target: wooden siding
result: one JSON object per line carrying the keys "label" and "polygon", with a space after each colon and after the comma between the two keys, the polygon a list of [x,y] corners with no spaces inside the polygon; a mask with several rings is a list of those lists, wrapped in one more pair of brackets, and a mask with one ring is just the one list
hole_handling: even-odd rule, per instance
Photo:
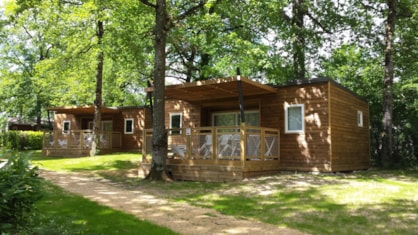
{"label": "wooden siding", "polygon": [[[142,147],[144,130],[152,127],[152,118],[150,109],[144,108],[140,109],[136,108],[130,109],[123,109],[121,114],[117,116],[114,122],[117,128],[121,130],[122,136],[122,149],[126,151],[140,151]],[[124,134],[124,124],[126,118],[132,118],[134,123],[134,128],[132,134]]]}
{"label": "wooden siding", "polygon": [[[260,110],[261,126],[280,129],[280,144],[281,150],[280,154],[281,170],[288,170],[313,171],[330,171],[330,154],[331,148],[329,127],[328,92],[328,82],[320,83],[280,87],[276,95],[268,95],[261,97],[261,105]],[[305,133],[285,133],[285,104],[304,104],[305,118]]]}
{"label": "wooden siding", "polygon": [[65,121],[70,121],[70,129],[73,130],[78,130],[81,128],[79,123],[78,123],[76,118],[75,115],[71,114],[59,113],[60,114],[55,114],[54,121],[54,125],[53,129],[56,130],[62,130],[64,120]]}
{"label": "wooden siding", "polygon": [[[213,182],[223,182],[241,180],[248,178],[274,174],[278,172],[280,168],[280,161],[275,160],[269,161],[246,161],[244,165],[241,161],[235,160],[222,160],[220,161],[196,160],[167,159],[167,167],[170,175],[176,180],[193,180]],[[142,161],[140,169],[143,171],[144,175],[148,175],[151,164],[149,159],[148,161]]]}
{"label": "wooden siding", "polygon": [[[330,92],[331,126],[331,135],[332,149],[331,158],[333,171],[349,171],[369,168],[370,164],[370,147],[369,124],[369,111],[367,102],[355,96],[343,88],[336,84],[331,83]],[[363,126],[359,127],[357,123],[357,112],[359,111],[363,112]]]}
{"label": "wooden siding", "polygon": [[200,127],[201,125],[201,109],[199,105],[195,105],[190,103],[186,101],[178,100],[166,100],[165,105],[165,116],[166,114],[165,122],[166,128],[170,128],[170,121],[169,117],[170,113],[181,113],[182,115],[182,127]]}
{"label": "wooden siding", "polygon": [[[144,129],[152,128],[152,118],[150,109],[143,107],[121,107],[111,113],[104,113],[102,116],[102,121],[112,121],[113,127],[113,131],[121,133],[121,140],[122,144],[117,151],[140,151],[142,147]],[[71,113],[55,113],[54,130],[61,130],[63,122],[68,120],[71,124],[70,129],[73,131],[82,130],[86,130],[89,128],[88,123],[93,121],[93,115],[88,113],[73,114]],[[133,118],[134,122],[134,134],[124,134],[124,124],[126,118]],[[81,153],[74,152],[75,155],[82,155],[86,153],[79,152]],[[64,149],[62,155],[66,152]],[[72,155],[73,153],[67,153]]]}

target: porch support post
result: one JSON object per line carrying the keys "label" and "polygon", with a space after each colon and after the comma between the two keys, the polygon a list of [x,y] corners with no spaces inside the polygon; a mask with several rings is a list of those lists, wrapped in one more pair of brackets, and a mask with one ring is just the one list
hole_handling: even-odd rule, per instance
{"label": "porch support post", "polygon": [[[149,100],[149,104],[151,111],[151,115],[153,115],[153,92],[147,92],[147,97]],[[147,81],[147,85],[149,88],[152,87],[151,83],[148,79]]]}
{"label": "porch support post", "polygon": [[239,104],[241,119],[241,123],[245,123],[244,106],[243,97],[242,84],[240,74],[240,70],[241,69],[237,68],[237,72],[238,88],[239,100]]}

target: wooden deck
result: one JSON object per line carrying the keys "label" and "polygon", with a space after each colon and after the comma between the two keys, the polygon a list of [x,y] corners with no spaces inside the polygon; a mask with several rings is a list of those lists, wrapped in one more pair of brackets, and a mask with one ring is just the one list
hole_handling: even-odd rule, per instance
{"label": "wooden deck", "polygon": [[[227,181],[238,180],[256,176],[270,174],[278,171],[280,167],[280,150],[279,148],[280,138],[278,129],[243,126],[210,127],[192,128],[172,129],[168,130],[168,141],[169,155],[167,161],[167,166],[170,173],[174,179],[179,180]],[[146,174],[149,169],[151,161],[151,148],[152,130],[145,130],[143,153],[144,154],[142,167]]]}
{"label": "wooden deck", "polygon": [[[90,152],[93,140],[93,135],[91,130],[76,130],[72,131],[68,131],[66,134],[61,131],[50,131],[44,132],[43,141],[43,154],[46,156],[86,156],[90,154]],[[100,139],[99,154],[109,153],[114,152],[120,150],[121,146],[121,132],[99,132]]]}

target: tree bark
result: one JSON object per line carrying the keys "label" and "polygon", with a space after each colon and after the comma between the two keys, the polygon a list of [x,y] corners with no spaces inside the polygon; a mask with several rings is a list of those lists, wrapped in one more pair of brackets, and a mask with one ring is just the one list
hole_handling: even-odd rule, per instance
{"label": "tree bark", "polygon": [[381,138],[382,136],[382,144],[381,155],[382,163],[384,167],[390,167],[394,163],[393,146],[393,95],[392,88],[394,76],[393,47],[394,35],[395,31],[396,11],[396,0],[387,0],[388,11],[387,16],[387,20],[385,30],[385,64],[384,68],[383,91],[383,113],[382,126],[383,128]]}
{"label": "tree bark", "polygon": [[305,75],[306,71],[305,64],[305,45],[304,26],[304,18],[306,11],[304,4],[304,0],[293,0],[293,6],[292,10],[293,14],[293,24],[295,28],[295,34],[293,46],[293,65],[294,73],[297,79],[305,80]]}
{"label": "tree bark", "polygon": [[155,42],[154,46],[155,52],[154,65],[154,69],[153,73],[154,77],[154,90],[153,125],[152,148],[152,162],[150,171],[146,178],[150,180],[164,180],[168,179],[166,171],[167,145],[167,134],[165,126],[165,97],[164,93],[165,85],[165,75],[166,43],[168,20],[168,16],[166,6],[166,0],[157,0],[155,7],[156,16],[155,21],[156,21],[155,32]]}
{"label": "tree bark", "polygon": [[98,152],[98,148],[100,148],[100,132],[101,118],[102,96],[102,85],[103,73],[104,57],[104,53],[101,47],[103,35],[104,35],[104,31],[103,22],[99,20],[97,23],[97,32],[96,34],[98,38],[98,44],[100,52],[99,52],[97,60],[96,86],[95,94],[94,109],[93,132],[93,141],[92,146],[90,152],[90,156],[95,156]]}
{"label": "tree bark", "polygon": [[[154,76],[154,95],[153,118],[152,155],[152,160],[150,172],[145,179],[150,180],[171,180],[166,172],[167,146],[167,131],[165,127],[165,94],[166,51],[166,44],[167,34],[170,28],[175,26],[175,25],[170,18],[167,11],[166,0],[157,0],[155,5],[147,0],[140,0],[142,3],[155,9],[155,41],[154,48],[155,52],[153,77]],[[196,11],[204,6],[205,0],[185,11],[177,17],[177,20],[182,20],[189,15],[194,14]]]}

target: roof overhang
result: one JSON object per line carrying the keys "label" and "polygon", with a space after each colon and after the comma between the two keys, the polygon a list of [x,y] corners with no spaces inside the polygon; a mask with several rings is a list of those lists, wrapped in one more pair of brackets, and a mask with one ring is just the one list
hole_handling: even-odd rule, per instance
{"label": "roof overhang", "polygon": [[166,98],[184,100],[191,102],[200,102],[217,99],[221,99],[234,98],[239,96],[238,84],[241,82],[242,92],[243,97],[275,93],[277,92],[277,89],[271,86],[262,84],[240,76],[236,76],[232,77],[215,79],[175,85],[166,86],[165,93]]}
{"label": "roof overhang", "polygon": [[[71,114],[84,115],[82,114],[89,115],[93,115],[94,113],[94,106],[66,106],[62,107],[52,107],[47,109],[50,111],[54,111],[57,113],[64,113]],[[104,114],[113,114],[121,112],[118,109],[109,107],[102,107],[101,109],[101,113]]]}

